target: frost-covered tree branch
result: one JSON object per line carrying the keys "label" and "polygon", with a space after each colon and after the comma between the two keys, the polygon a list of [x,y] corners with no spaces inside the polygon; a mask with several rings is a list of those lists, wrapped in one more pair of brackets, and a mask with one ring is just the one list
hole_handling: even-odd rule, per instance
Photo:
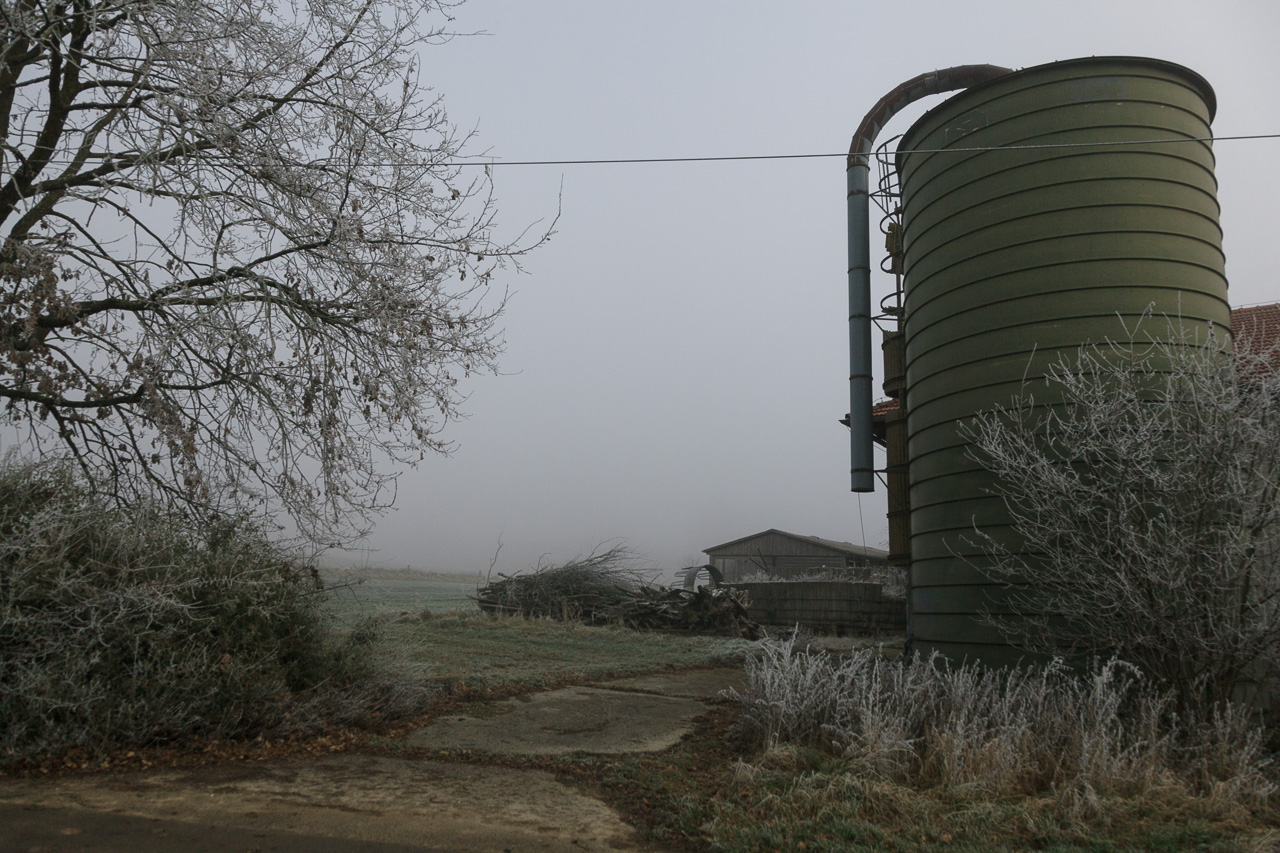
{"label": "frost-covered tree branch", "polygon": [[430,0],[314,0],[301,4],[261,0],[0,0],[0,228],[0,416],[43,453],[69,453],[97,487],[121,498],[156,491],[204,513],[255,507],[290,514],[304,534],[320,540],[384,505],[393,474],[383,462],[409,463],[449,448],[440,431],[458,414],[460,378],[495,367],[505,292],[491,292],[491,278],[542,239],[502,245],[494,237],[494,203],[486,173],[468,177],[454,165],[467,139],[449,123],[440,101],[418,76],[417,50],[446,39],[447,4]]}
{"label": "frost-covered tree branch", "polygon": [[1117,656],[1135,663],[1175,688],[1185,704],[1228,699],[1239,682],[1266,680],[1280,660],[1280,357],[1238,339],[1234,359],[1221,339],[1204,342],[1174,335],[1171,343],[1088,346],[1050,371],[1041,399],[1062,400],[1054,405],[1037,404],[1032,386],[1009,407],[980,416],[966,428],[978,462],[998,476],[998,490],[1013,520],[1014,541],[977,532],[976,540],[991,561],[990,575],[1008,584],[1013,618],[991,617],[1013,640],[1037,650],[1086,656]]}

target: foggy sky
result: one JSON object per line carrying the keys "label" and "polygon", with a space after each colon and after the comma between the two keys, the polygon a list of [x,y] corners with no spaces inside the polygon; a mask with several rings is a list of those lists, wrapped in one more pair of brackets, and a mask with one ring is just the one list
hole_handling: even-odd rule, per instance
{"label": "foggy sky", "polygon": [[[887,544],[884,491],[858,497],[848,491],[848,431],[836,421],[847,411],[847,319],[844,160],[813,160],[494,168],[503,238],[563,210],[552,242],[524,260],[525,274],[510,276],[503,375],[467,379],[469,420],[450,426],[454,455],[428,459],[401,478],[396,510],[379,522],[364,551],[333,559],[466,573],[485,570],[500,540],[499,572],[588,552],[598,543],[620,539],[661,568],[701,561],[701,549],[771,527],[881,547]],[[973,62],[1019,67],[1090,55],[1139,55],[1179,62],[1206,76],[1217,93],[1216,136],[1280,132],[1280,6],[1270,2],[849,2],[713,2],[709,0],[472,0],[454,12],[459,32],[487,32],[424,50],[422,76],[441,95],[454,123],[477,132],[469,151],[507,160],[700,156],[842,152],[865,111],[896,84],[928,70]],[[1220,142],[1215,146],[1231,303],[1239,305],[1280,299],[1273,270],[1280,140]],[[936,98],[898,115],[880,139],[904,131]]]}

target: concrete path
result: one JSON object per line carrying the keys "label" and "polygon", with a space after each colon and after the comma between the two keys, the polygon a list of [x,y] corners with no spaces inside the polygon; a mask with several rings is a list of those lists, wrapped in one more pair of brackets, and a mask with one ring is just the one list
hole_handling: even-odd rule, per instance
{"label": "concrete path", "polygon": [[[157,770],[58,777],[38,780],[0,780],[0,851],[103,851],[107,853],[165,853],[181,851],[316,853],[357,850],[378,853],[477,851],[652,851],[636,840],[634,830],[603,802],[557,781],[549,772],[345,753],[325,758],[229,765],[191,770]],[[502,702],[479,718],[445,717],[405,737],[407,747],[462,748],[499,754],[562,755],[577,752],[607,755],[669,748],[691,729],[693,720],[723,688],[741,684],[742,670],[713,669],[664,674],[541,693]]]}

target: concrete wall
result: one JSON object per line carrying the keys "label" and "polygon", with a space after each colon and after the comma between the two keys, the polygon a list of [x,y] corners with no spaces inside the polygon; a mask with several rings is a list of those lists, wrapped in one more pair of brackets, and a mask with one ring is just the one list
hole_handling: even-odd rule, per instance
{"label": "concrete wall", "polygon": [[747,592],[749,617],[763,625],[788,626],[800,625],[809,628],[857,633],[900,632],[906,629],[906,601],[883,598],[879,583],[833,581],[829,582],[733,583],[733,587]]}
{"label": "concrete wall", "polygon": [[783,579],[823,572],[841,573],[846,574],[852,579],[868,576],[871,572],[862,565],[873,562],[840,555],[812,556],[793,556],[761,554],[749,557],[741,556],[714,556],[709,559],[721,572],[726,581],[736,582],[745,577],[762,574]]}

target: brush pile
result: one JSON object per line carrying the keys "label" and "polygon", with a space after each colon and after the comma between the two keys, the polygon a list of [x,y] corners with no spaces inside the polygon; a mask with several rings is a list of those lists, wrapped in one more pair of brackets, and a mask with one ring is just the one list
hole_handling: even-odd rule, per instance
{"label": "brush pile", "polygon": [[601,611],[602,621],[637,628],[676,628],[698,633],[734,635],[751,640],[759,639],[763,633],[759,625],[750,619],[746,610],[743,591],[722,587],[699,587],[693,590],[643,586],[632,595]]}
{"label": "brush pile", "polygon": [[502,576],[478,590],[475,599],[483,612],[546,618],[600,625],[610,624],[639,629],[679,629],[702,633],[728,634],[756,640],[761,634],[759,626],[748,618],[741,592],[725,588],[670,589],[645,583],[638,572],[630,568],[634,556],[624,548],[616,547],[556,566],[540,566],[528,574]]}

